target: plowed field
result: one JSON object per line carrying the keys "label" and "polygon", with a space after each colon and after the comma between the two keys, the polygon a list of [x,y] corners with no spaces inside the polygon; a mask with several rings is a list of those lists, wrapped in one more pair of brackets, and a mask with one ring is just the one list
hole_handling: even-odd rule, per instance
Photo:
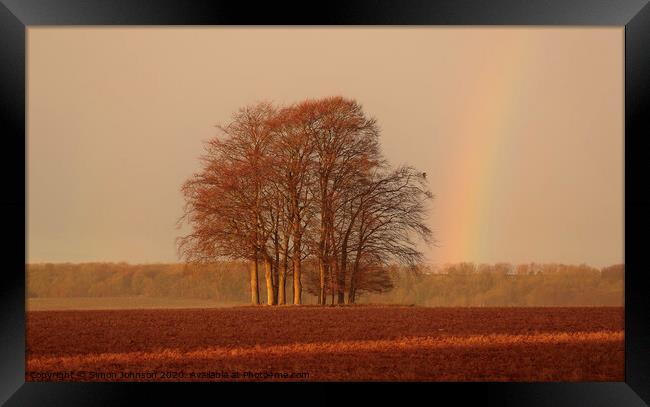
{"label": "plowed field", "polygon": [[71,311],[35,311],[27,313],[27,381],[135,381],[310,380],[504,381],[624,381],[624,329],[622,308],[432,308],[373,306],[361,307],[287,307],[249,307],[209,309]]}

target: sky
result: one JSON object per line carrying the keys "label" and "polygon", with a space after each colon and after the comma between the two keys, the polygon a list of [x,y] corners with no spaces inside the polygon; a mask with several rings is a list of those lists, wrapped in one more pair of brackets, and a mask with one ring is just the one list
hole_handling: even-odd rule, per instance
{"label": "sky", "polygon": [[26,263],[49,262],[125,261],[132,263],[178,262],[174,239],[184,232],[175,227],[182,210],[181,184],[198,169],[204,141],[218,134],[215,125],[227,122],[233,112],[244,105],[264,100],[286,105],[307,98],[339,95],[357,100],[380,125],[382,151],[393,165],[410,164],[426,172],[434,198],[429,222],[438,246],[423,248],[430,263],[554,262],[603,266],[624,262],[624,58],[624,27],[573,28],[517,27],[325,27],[314,28],[192,27],[167,28],[107,27],[28,27],[28,59],[27,176]]}

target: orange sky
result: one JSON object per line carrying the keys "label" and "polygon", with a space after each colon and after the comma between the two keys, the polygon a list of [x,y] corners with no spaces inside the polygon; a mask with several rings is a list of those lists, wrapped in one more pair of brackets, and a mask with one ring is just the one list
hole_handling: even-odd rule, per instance
{"label": "orange sky", "polygon": [[356,28],[32,28],[28,28],[27,262],[96,261],[177,262],[174,240],[179,233],[174,226],[183,206],[179,186],[197,168],[203,140],[216,134],[214,124],[225,122],[237,107],[260,100],[288,103],[309,97],[340,95],[358,100],[381,125],[383,151],[393,164],[409,163],[426,171],[436,197],[430,222],[440,246],[426,250],[430,262],[566,262],[601,266],[623,262],[623,28],[484,28],[480,27]]}

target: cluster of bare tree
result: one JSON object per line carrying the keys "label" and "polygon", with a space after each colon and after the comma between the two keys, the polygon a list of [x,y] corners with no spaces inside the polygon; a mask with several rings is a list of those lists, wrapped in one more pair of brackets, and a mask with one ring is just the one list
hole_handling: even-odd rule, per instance
{"label": "cluster of bare tree", "polygon": [[417,246],[419,238],[429,244],[433,235],[426,225],[427,201],[433,198],[427,187],[425,174],[407,166],[391,168],[380,152],[378,127],[375,120],[367,117],[356,101],[337,97],[308,100],[286,107],[277,107],[267,102],[244,107],[234,114],[230,123],[218,127],[221,134],[207,142],[201,169],[181,187],[187,204],[181,221],[191,225],[191,232],[179,239],[179,254],[187,261],[212,261],[220,259],[244,259],[250,261],[250,287],[252,304],[259,304],[258,272],[263,267],[269,305],[286,304],[286,280],[293,280],[293,304],[302,303],[302,277],[304,264],[314,264],[317,270],[318,304],[354,302],[359,293],[383,291],[389,279],[387,265],[396,263],[415,268],[423,257]]}

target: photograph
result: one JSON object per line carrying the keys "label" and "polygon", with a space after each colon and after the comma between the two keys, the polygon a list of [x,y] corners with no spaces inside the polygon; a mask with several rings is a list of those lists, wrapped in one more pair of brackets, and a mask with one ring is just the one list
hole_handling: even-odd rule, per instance
{"label": "photograph", "polygon": [[26,28],[25,243],[25,382],[37,382],[612,382],[625,382],[625,26],[177,26],[98,26],[33,26]]}

